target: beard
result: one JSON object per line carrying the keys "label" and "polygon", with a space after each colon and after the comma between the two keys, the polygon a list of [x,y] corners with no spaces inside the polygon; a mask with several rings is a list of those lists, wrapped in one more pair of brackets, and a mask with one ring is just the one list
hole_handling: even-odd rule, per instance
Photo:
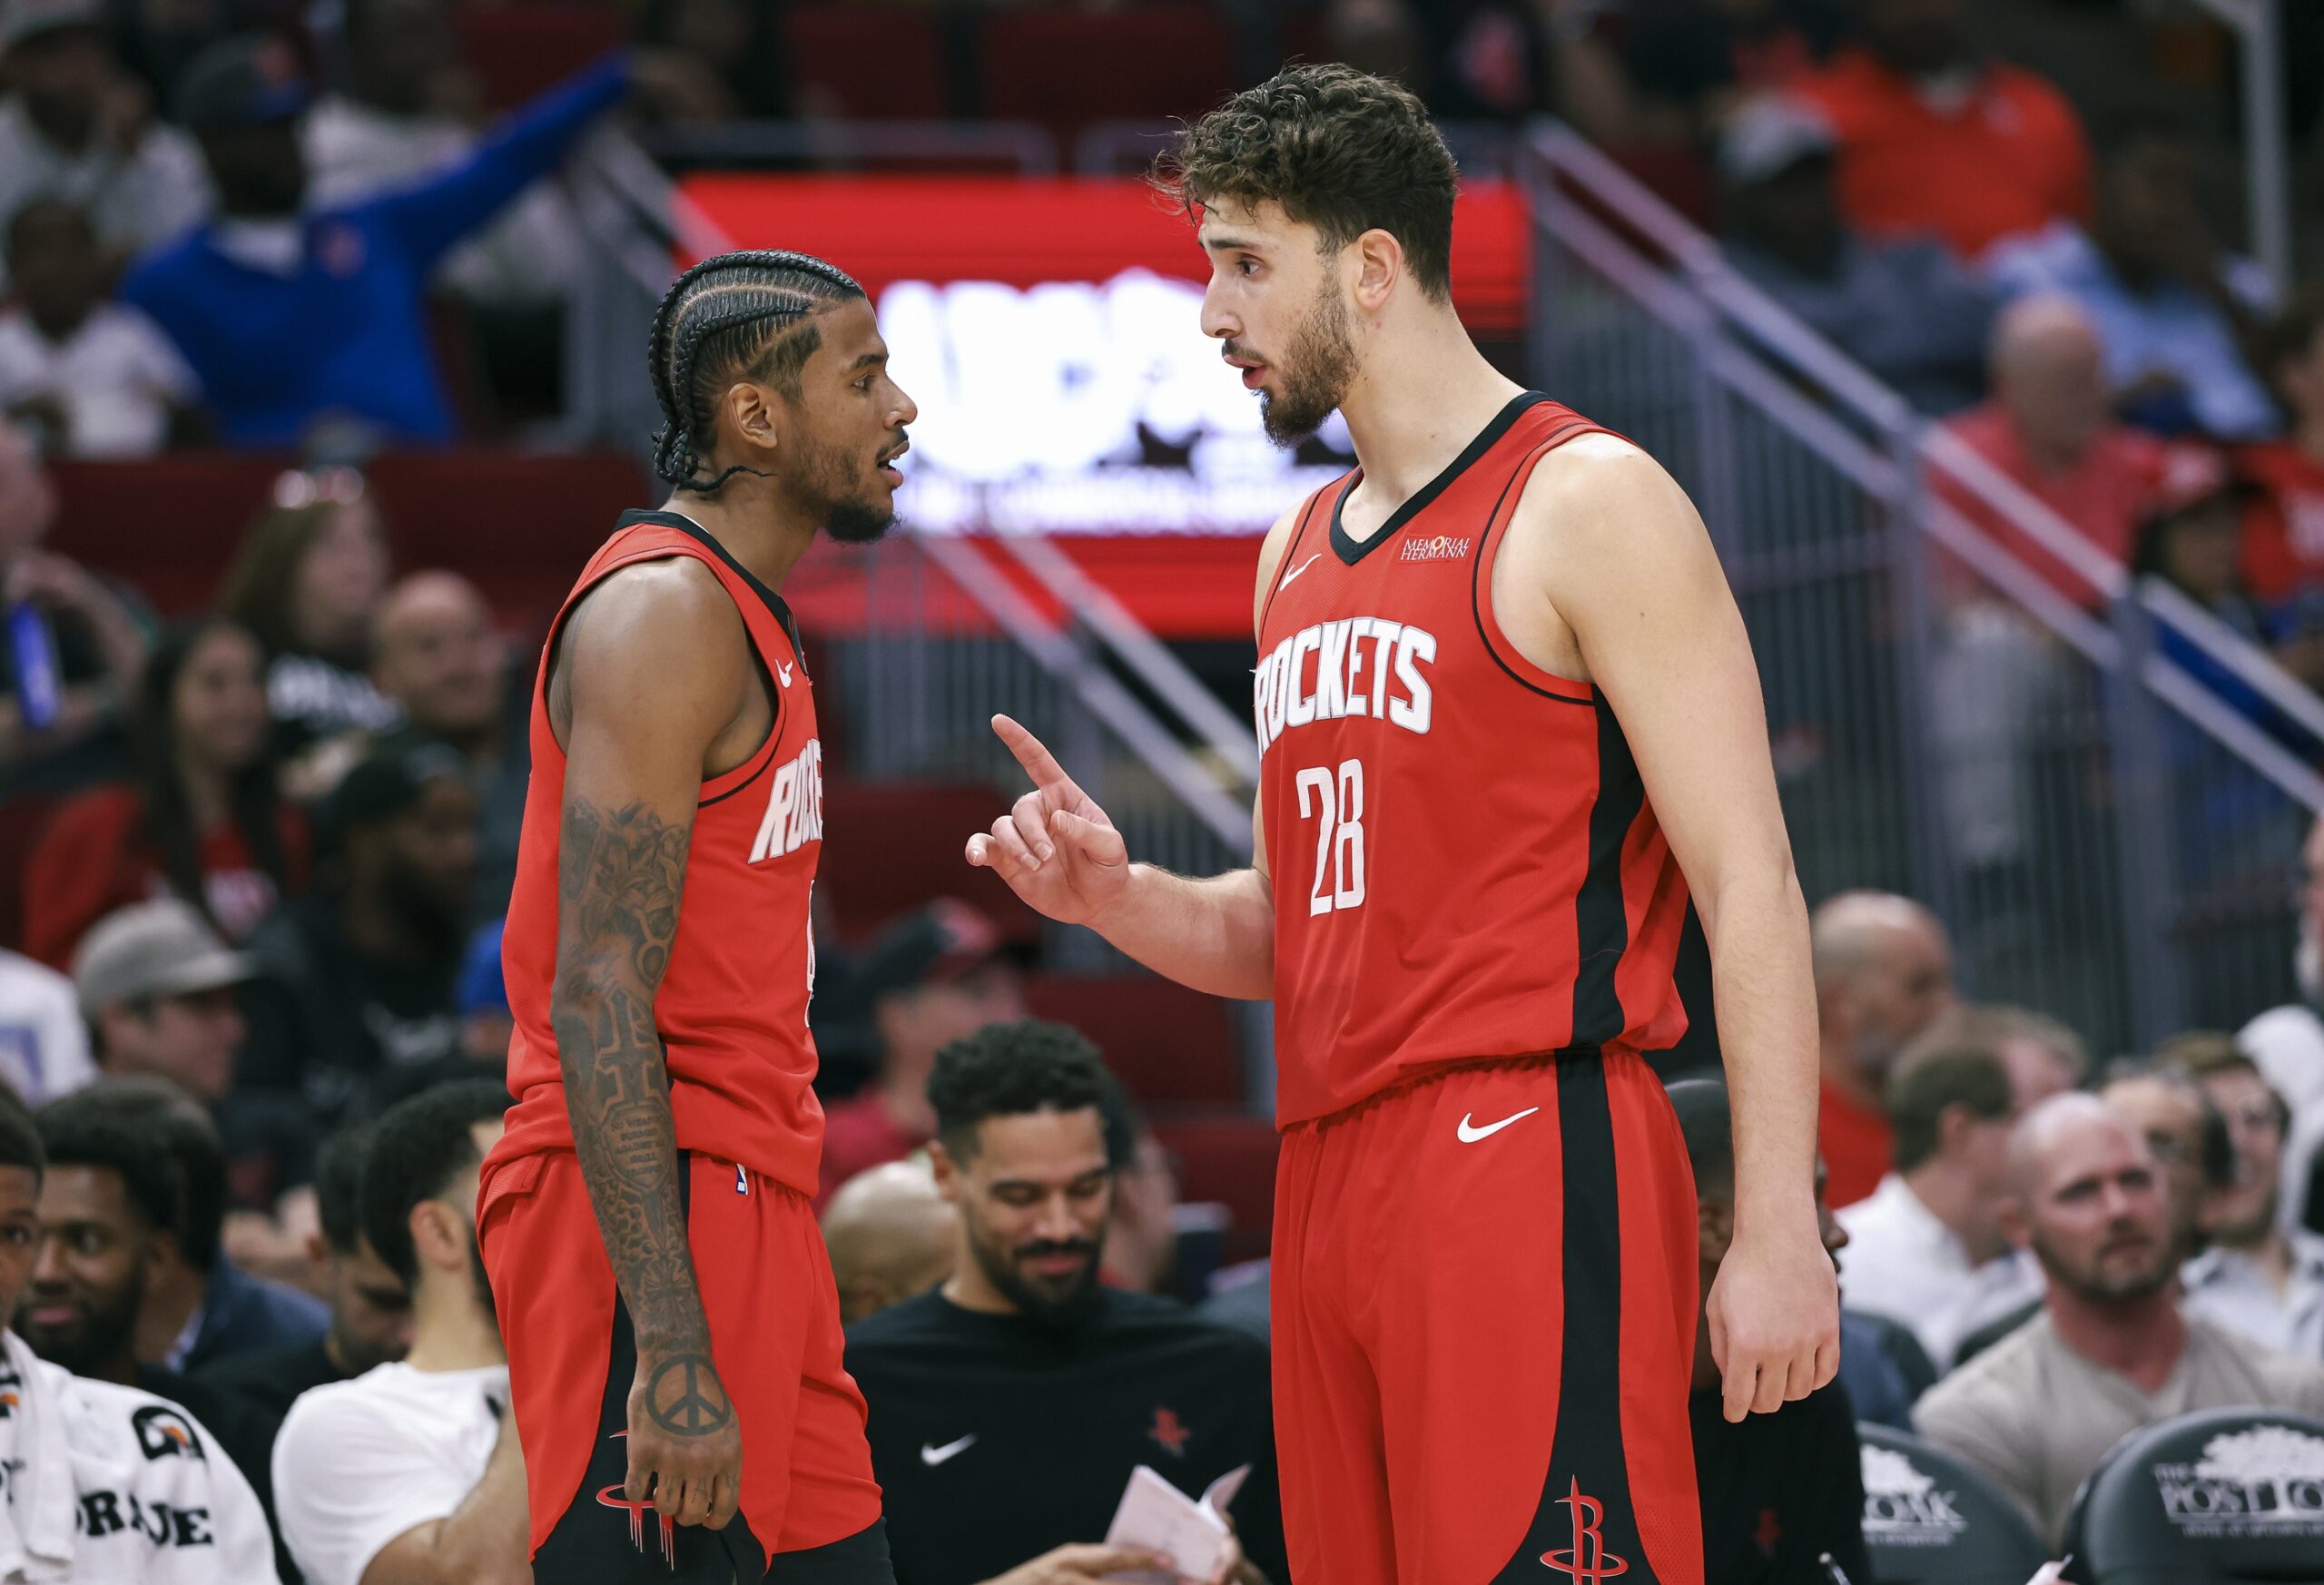
{"label": "beard", "polygon": [[1285,388],[1279,396],[1261,391],[1262,426],[1268,438],[1278,446],[1291,447],[1314,433],[1344,401],[1355,371],[1355,355],[1351,334],[1347,306],[1335,281],[1327,278],[1310,314],[1292,333],[1285,359],[1279,366]]}
{"label": "beard", "polygon": [[850,454],[837,447],[821,447],[802,439],[800,450],[800,470],[796,489],[812,516],[822,523],[824,532],[836,542],[852,545],[870,544],[882,537],[897,522],[891,501],[875,503],[874,489],[883,487],[863,478]]}
{"label": "beard", "polygon": [[60,1331],[31,1325],[25,1315],[34,1301],[25,1301],[15,1318],[14,1328],[38,1356],[76,1375],[91,1375],[106,1366],[128,1344],[133,1334],[143,1296],[143,1283],[134,1283],[108,1304],[94,1304],[83,1323],[76,1328]]}
{"label": "beard", "polygon": [[[1006,1250],[993,1246],[971,1228],[968,1239],[970,1252],[986,1276],[1025,1316],[1057,1331],[1077,1328],[1094,1313],[1099,1297],[1098,1241],[1038,1242]],[[1019,1263],[1040,1255],[1075,1254],[1084,1256],[1085,1264],[1078,1274],[1060,1279],[1045,1279],[1027,1274]]]}
{"label": "beard", "polygon": [[2178,1238],[2169,1230],[2157,1241],[2149,1265],[2124,1271],[2108,1272],[2096,1254],[2083,1266],[2065,1262],[2053,1245],[2038,1233],[2033,1236],[2033,1248],[2051,1281],[2084,1300],[2104,1303],[2125,1303],[2147,1298],[2162,1291],[2178,1274],[2180,1252]]}

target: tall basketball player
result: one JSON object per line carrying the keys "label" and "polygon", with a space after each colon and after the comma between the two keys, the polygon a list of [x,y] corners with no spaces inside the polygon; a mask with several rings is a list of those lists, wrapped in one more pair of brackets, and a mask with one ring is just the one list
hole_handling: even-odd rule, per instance
{"label": "tall basketball player", "polygon": [[912,402],[892,381],[870,302],[848,275],[804,254],[744,251],[714,258],[684,275],[659,308],[649,369],[665,419],[656,466],[675,488],[661,511],[630,513],[586,566],[548,635],[531,710],[532,776],[503,954],[513,1014],[508,1129],[486,1163],[478,1200],[479,1240],[507,1347],[516,1416],[525,1449],[536,1576],[545,1585],[657,1580],[892,1585],[860,1393],[844,1371],[834,1284],[812,1213],[822,1132],[806,1010],[813,969],[808,907],[822,830],[821,744],[798,634],[777,588],[818,533],[865,541],[889,525]]}
{"label": "tall basketball player", "polygon": [[1702,1585],[1687,1408],[1697,1304],[1694,1205],[1681,1133],[1641,1052],[1669,1046],[1684,1029],[1671,968],[1690,886],[1709,941],[1737,1130],[1736,1239],[1708,1307],[1730,1419],[1809,1393],[1837,1368],[1837,1292],[1812,1195],[1817,1050],[1805,911],[1781,819],[1751,650],[1705,531],[1680,489],[1640,449],[1496,372],[1470,341],[1450,302],[1454,163],[1410,93],[1341,66],[1300,66],[1237,96],[1185,134],[1165,180],[1194,213],[1213,270],[1203,320],[1284,442],[1343,412],[1360,466],[1285,515],[1263,544],[1256,596],[1256,712],[1263,763],[1252,869],[1197,881],[1132,862],[1107,817],[1019,724],[995,721],[1036,786],[968,851],[1052,918],[1088,923],[1147,965],[1204,991],[1275,1001],[1281,1155],[1274,1238],[1273,1339],[1285,1528],[1295,1579],[1342,1585],[1482,1585],[1487,1581]]}

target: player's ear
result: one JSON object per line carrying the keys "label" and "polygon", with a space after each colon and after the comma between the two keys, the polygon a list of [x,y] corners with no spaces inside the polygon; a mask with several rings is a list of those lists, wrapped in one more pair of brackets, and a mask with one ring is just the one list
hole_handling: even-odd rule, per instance
{"label": "player's ear", "polygon": [[753,448],[771,452],[777,448],[780,438],[780,406],[771,387],[745,379],[730,387],[726,398],[729,414],[737,435]]}
{"label": "player's ear", "polygon": [[1377,312],[1386,302],[1396,283],[1406,272],[1406,263],[1401,241],[1385,230],[1375,228],[1363,232],[1354,242],[1358,269],[1354,289],[1357,307],[1365,313]]}
{"label": "player's ear", "polygon": [[965,1186],[962,1181],[960,1167],[941,1140],[934,1140],[927,1146],[930,1165],[938,1192],[947,1202],[958,1208]]}
{"label": "player's ear", "polygon": [[409,1212],[409,1226],[418,1260],[421,1267],[455,1265],[466,1262],[464,1230],[457,1225],[457,1215],[451,1207],[437,1200],[423,1200]]}

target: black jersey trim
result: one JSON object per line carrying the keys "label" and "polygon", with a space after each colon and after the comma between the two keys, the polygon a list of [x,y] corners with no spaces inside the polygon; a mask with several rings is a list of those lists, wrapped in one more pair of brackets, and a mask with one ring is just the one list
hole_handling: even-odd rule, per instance
{"label": "black jersey trim", "polygon": [[1585,876],[1574,900],[1578,956],[1573,994],[1571,1044],[1609,1046],[1620,1040],[1627,1021],[1615,980],[1629,940],[1621,863],[1627,837],[1646,802],[1642,780],[1615,714],[1602,696],[1596,698],[1598,782],[1589,820],[1589,853]]}
{"label": "black jersey trim", "polygon": [[675,528],[705,546],[724,565],[737,575],[763,604],[783,631],[793,650],[795,663],[805,672],[803,645],[795,617],[784,599],[731,554],[725,546],[698,524],[681,514],[663,511],[636,510],[624,513],[618,526],[625,528],[645,523]]}
{"label": "black jersey trim", "polygon": [[1512,398],[1456,458],[1435,477],[1395,509],[1379,529],[1360,545],[1346,535],[1342,524],[1342,509],[1353,485],[1343,490],[1334,503],[1330,523],[1330,543],[1342,562],[1350,567],[1399,533],[1413,517],[1425,508],[1498,442],[1527,409],[1551,400],[1543,393],[1529,390]]}
{"label": "black jersey trim", "polygon": [[1489,515],[1472,556],[1472,620],[1482,647],[1499,667],[1515,683],[1542,698],[1571,706],[1590,707],[1595,704],[1595,694],[1570,694],[1543,687],[1519,673],[1503,655],[1484,622],[1482,601],[1490,596],[1482,585],[1487,546],[1492,540],[1492,527],[1511,490],[1568,430],[1562,428],[1519,462]]}

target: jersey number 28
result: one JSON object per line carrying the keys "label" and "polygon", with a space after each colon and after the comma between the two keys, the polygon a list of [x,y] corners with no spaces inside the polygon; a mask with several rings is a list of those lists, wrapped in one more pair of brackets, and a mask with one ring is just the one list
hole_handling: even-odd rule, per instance
{"label": "jersey number 28", "polygon": [[1315,879],[1309,901],[1311,916],[1360,906],[1364,901],[1364,775],[1361,761],[1348,758],[1335,771],[1321,766],[1299,770],[1295,778],[1300,818],[1319,818]]}

